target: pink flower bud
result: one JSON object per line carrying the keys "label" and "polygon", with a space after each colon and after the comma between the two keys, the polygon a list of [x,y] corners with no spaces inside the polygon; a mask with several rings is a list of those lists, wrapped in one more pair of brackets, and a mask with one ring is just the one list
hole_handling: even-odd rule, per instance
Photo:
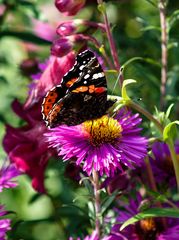
{"label": "pink flower bud", "polygon": [[55,5],[59,11],[65,14],[65,15],[72,16],[76,14],[84,5],[85,4],[85,0],[55,0]]}
{"label": "pink flower bud", "polygon": [[82,34],[76,34],[74,35],[63,37],[54,41],[52,46],[51,49],[51,54],[54,56],[58,57],[62,57],[66,55],[75,48],[81,48],[88,40],[88,38]]}
{"label": "pink flower bud", "polygon": [[51,54],[58,57],[63,57],[63,56],[68,54],[72,49],[73,42],[72,42],[67,38],[60,38],[62,39],[58,39],[54,41],[52,46],[51,49]]}
{"label": "pink flower bud", "polygon": [[77,19],[73,19],[75,20],[71,20],[60,23],[56,31],[57,34],[64,37],[64,36],[68,36],[77,33],[85,33],[97,30],[98,29],[100,29],[105,32],[106,30],[104,24],[100,23],[97,23],[85,20]]}

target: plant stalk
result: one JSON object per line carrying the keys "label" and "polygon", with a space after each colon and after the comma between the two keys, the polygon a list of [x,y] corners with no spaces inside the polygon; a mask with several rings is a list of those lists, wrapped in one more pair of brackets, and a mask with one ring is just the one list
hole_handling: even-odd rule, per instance
{"label": "plant stalk", "polygon": [[176,155],[174,144],[172,139],[169,139],[167,142],[170,152],[173,163],[175,173],[177,184],[178,190],[179,192],[179,162]]}
{"label": "plant stalk", "polygon": [[[121,66],[118,59],[117,50],[115,44],[114,39],[111,32],[110,26],[107,15],[106,10],[105,10],[103,11],[102,12],[103,16],[105,25],[106,27],[106,31],[110,46],[111,52],[114,62],[115,67],[118,72],[120,71]],[[121,75],[119,83],[120,83],[120,86],[122,86],[123,79],[122,75]],[[97,0],[98,4],[101,5],[103,4],[103,0]]]}
{"label": "plant stalk", "polygon": [[158,120],[154,117],[153,116],[153,115],[139,105],[131,101],[128,106],[129,106],[133,108],[144,115],[144,116],[154,123],[155,125],[161,133],[162,135],[163,131],[163,127]]}
{"label": "plant stalk", "polygon": [[[145,159],[146,168],[149,181],[151,189],[155,192],[158,192],[157,186],[155,180],[151,166],[150,161],[148,155]],[[161,221],[162,223],[164,228],[166,229],[167,227],[167,223],[165,218],[163,217],[162,216]],[[156,205],[160,208],[162,208],[162,204],[159,202],[157,202]]]}
{"label": "plant stalk", "polygon": [[96,218],[95,225],[95,229],[97,233],[99,239],[100,239],[101,231],[100,217],[101,213],[100,198],[100,192],[99,177],[97,171],[96,172],[93,168],[93,181],[94,191],[95,207],[95,212]]}
{"label": "plant stalk", "polygon": [[160,95],[161,93],[160,102],[160,106],[162,110],[165,106],[166,87],[167,81],[167,74],[168,56],[167,46],[168,42],[167,26],[166,15],[166,0],[159,0],[158,7],[160,15],[160,19],[161,35],[161,66],[162,64],[161,71],[161,80]]}

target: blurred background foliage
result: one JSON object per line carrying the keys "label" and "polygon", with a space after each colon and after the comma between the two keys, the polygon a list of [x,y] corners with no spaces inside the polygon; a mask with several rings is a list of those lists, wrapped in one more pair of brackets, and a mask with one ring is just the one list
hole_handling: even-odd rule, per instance
{"label": "blurred background foliage", "polygon": [[[13,212],[9,215],[14,219],[13,231],[9,235],[9,239],[42,240],[48,240],[67,239],[71,235],[81,236],[82,230],[87,231],[90,225],[89,222],[87,204],[87,191],[76,183],[64,176],[65,163],[52,159],[49,164],[46,174],[46,185],[49,195],[39,195],[32,189],[30,181],[26,175],[19,178],[19,186],[14,189],[4,191],[0,196],[1,204],[5,204],[7,209]],[[1,143],[5,130],[5,124],[10,124],[17,127],[24,123],[19,119],[11,109],[11,103],[16,97],[20,102],[24,103],[28,93],[28,86],[31,81],[30,74],[23,71],[22,66],[23,61],[27,59],[31,59],[43,62],[49,57],[50,51],[50,42],[40,37],[37,33],[35,20],[46,22],[55,29],[59,22],[69,19],[71,17],[65,17],[57,11],[52,0],[8,0],[4,1],[0,0],[0,139]],[[106,2],[108,15],[112,28],[115,41],[117,46],[119,59],[122,65],[130,60],[124,71],[124,78],[132,78],[137,80],[137,84],[130,89],[130,96],[135,100],[141,99],[141,104],[150,111],[154,113],[154,106],[159,107],[160,95],[160,30],[159,13],[157,7],[148,0],[114,0]],[[178,95],[179,91],[179,49],[178,45],[179,35],[179,22],[176,14],[171,20],[171,26],[169,42],[169,66],[168,73],[167,94],[168,106],[171,102],[175,102],[175,118],[177,118],[179,113]],[[91,0],[87,0],[86,5],[75,18],[80,18],[99,22],[103,20],[97,9],[96,1]],[[179,8],[179,2],[170,0],[168,4],[167,14],[168,18]],[[114,76],[109,76],[109,87],[112,92],[115,80]],[[3,160],[6,156],[2,148],[0,150],[0,159]],[[95,35],[99,40],[104,38],[98,30]],[[109,46],[105,39],[105,48],[109,54]],[[119,89],[115,89],[115,94],[119,95]]]}

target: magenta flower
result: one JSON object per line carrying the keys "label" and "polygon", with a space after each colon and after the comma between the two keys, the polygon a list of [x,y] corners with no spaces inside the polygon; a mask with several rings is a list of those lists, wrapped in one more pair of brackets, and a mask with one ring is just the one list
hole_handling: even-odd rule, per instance
{"label": "magenta flower", "polygon": [[[150,160],[153,172],[156,179],[157,183],[162,184],[168,184],[171,186],[176,186],[176,181],[173,164],[170,153],[169,149],[166,143],[162,142],[155,142],[152,147],[153,157],[154,158],[150,158]],[[175,147],[176,154],[179,156],[179,142],[176,142]]]}
{"label": "magenta flower", "polygon": [[106,173],[108,176],[113,175],[116,169],[122,170],[123,165],[133,169],[135,165],[141,165],[146,154],[147,140],[139,135],[141,129],[137,127],[141,123],[141,119],[138,116],[138,114],[133,115],[129,112],[125,113],[122,109],[119,114],[115,118],[110,118],[106,115],[98,119],[92,121],[88,121],[76,126],[67,126],[63,125],[49,130],[48,134],[45,134],[51,147],[57,148],[58,154],[63,156],[64,162],[76,156],[76,164],[79,165],[83,162],[83,170],[87,172],[89,176],[93,169],[100,172],[100,174]]}
{"label": "magenta flower", "polygon": [[13,188],[17,186],[17,183],[13,180],[12,179],[20,175],[20,174],[19,170],[14,166],[16,165],[10,164],[6,166],[5,165],[1,167],[0,172],[0,191],[1,193],[4,188]]}
{"label": "magenta flower", "polygon": [[[0,219],[0,240],[4,240],[7,238],[5,237],[7,230],[8,232],[11,228],[10,226],[11,220],[9,219]],[[0,206],[0,218],[5,215],[8,213],[5,211],[3,206],[1,204]]]}
{"label": "magenta flower", "polygon": [[[124,210],[119,210],[118,212],[118,216],[116,220],[117,224],[116,224],[112,227],[111,234],[105,239],[108,240],[130,240],[128,239],[137,240],[144,240],[148,239],[157,240],[178,240],[179,232],[179,223],[178,219],[167,218],[167,228],[164,228],[161,221],[160,222],[160,218],[149,218],[143,219],[132,225],[130,225],[120,232],[119,230],[121,225],[120,223],[124,222],[138,213],[139,207],[142,200],[142,198],[138,193],[137,196],[136,200],[132,199],[130,199],[130,201],[128,205],[124,202],[122,206]],[[123,202],[120,202],[120,207],[122,203]]]}
{"label": "magenta flower", "polygon": [[55,0],[55,5],[59,11],[65,14],[65,15],[72,16],[76,14],[84,5],[85,4],[85,0]]}
{"label": "magenta flower", "polygon": [[17,101],[14,101],[13,106],[13,110],[23,119],[28,123],[24,126],[19,128],[15,128],[8,125],[6,127],[6,133],[3,140],[3,144],[4,148],[7,153],[10,160],[21,172],[29,175],[32,179],[32,186],[38,191],[42,193],[45,192],[44,181],[44,174],[49,158],[54,154],[53,151],[48,148],[48,144],[45,140],[44,134],[47,130],[44,124],[41,119],[41,111],[40,113],[41,103],[35,104],[30,108],[25,110],[21,104]]}

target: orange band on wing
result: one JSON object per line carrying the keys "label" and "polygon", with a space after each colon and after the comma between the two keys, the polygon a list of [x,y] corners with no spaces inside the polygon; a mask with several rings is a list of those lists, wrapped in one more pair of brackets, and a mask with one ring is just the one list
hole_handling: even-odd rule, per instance
{"label": "orange band on wing", "polygon": [[98,87],[96,88],[95,89],[95,93],[102,93],[108,90],[104,87]]}
{"label": "orange band on wing", "polygon": [[80,92],[84,92],[88,91],[88,87],[86,86],[82,86],[80,87],[79,87],[74,90],[72,90],[72,92],[79,93]]}
{"label": "orange band on wing", "polygon": [[70,80],[66,83],[66,87],[68,87],[68,88],[72,86],[78,79],[79,78],[74,78]]}

